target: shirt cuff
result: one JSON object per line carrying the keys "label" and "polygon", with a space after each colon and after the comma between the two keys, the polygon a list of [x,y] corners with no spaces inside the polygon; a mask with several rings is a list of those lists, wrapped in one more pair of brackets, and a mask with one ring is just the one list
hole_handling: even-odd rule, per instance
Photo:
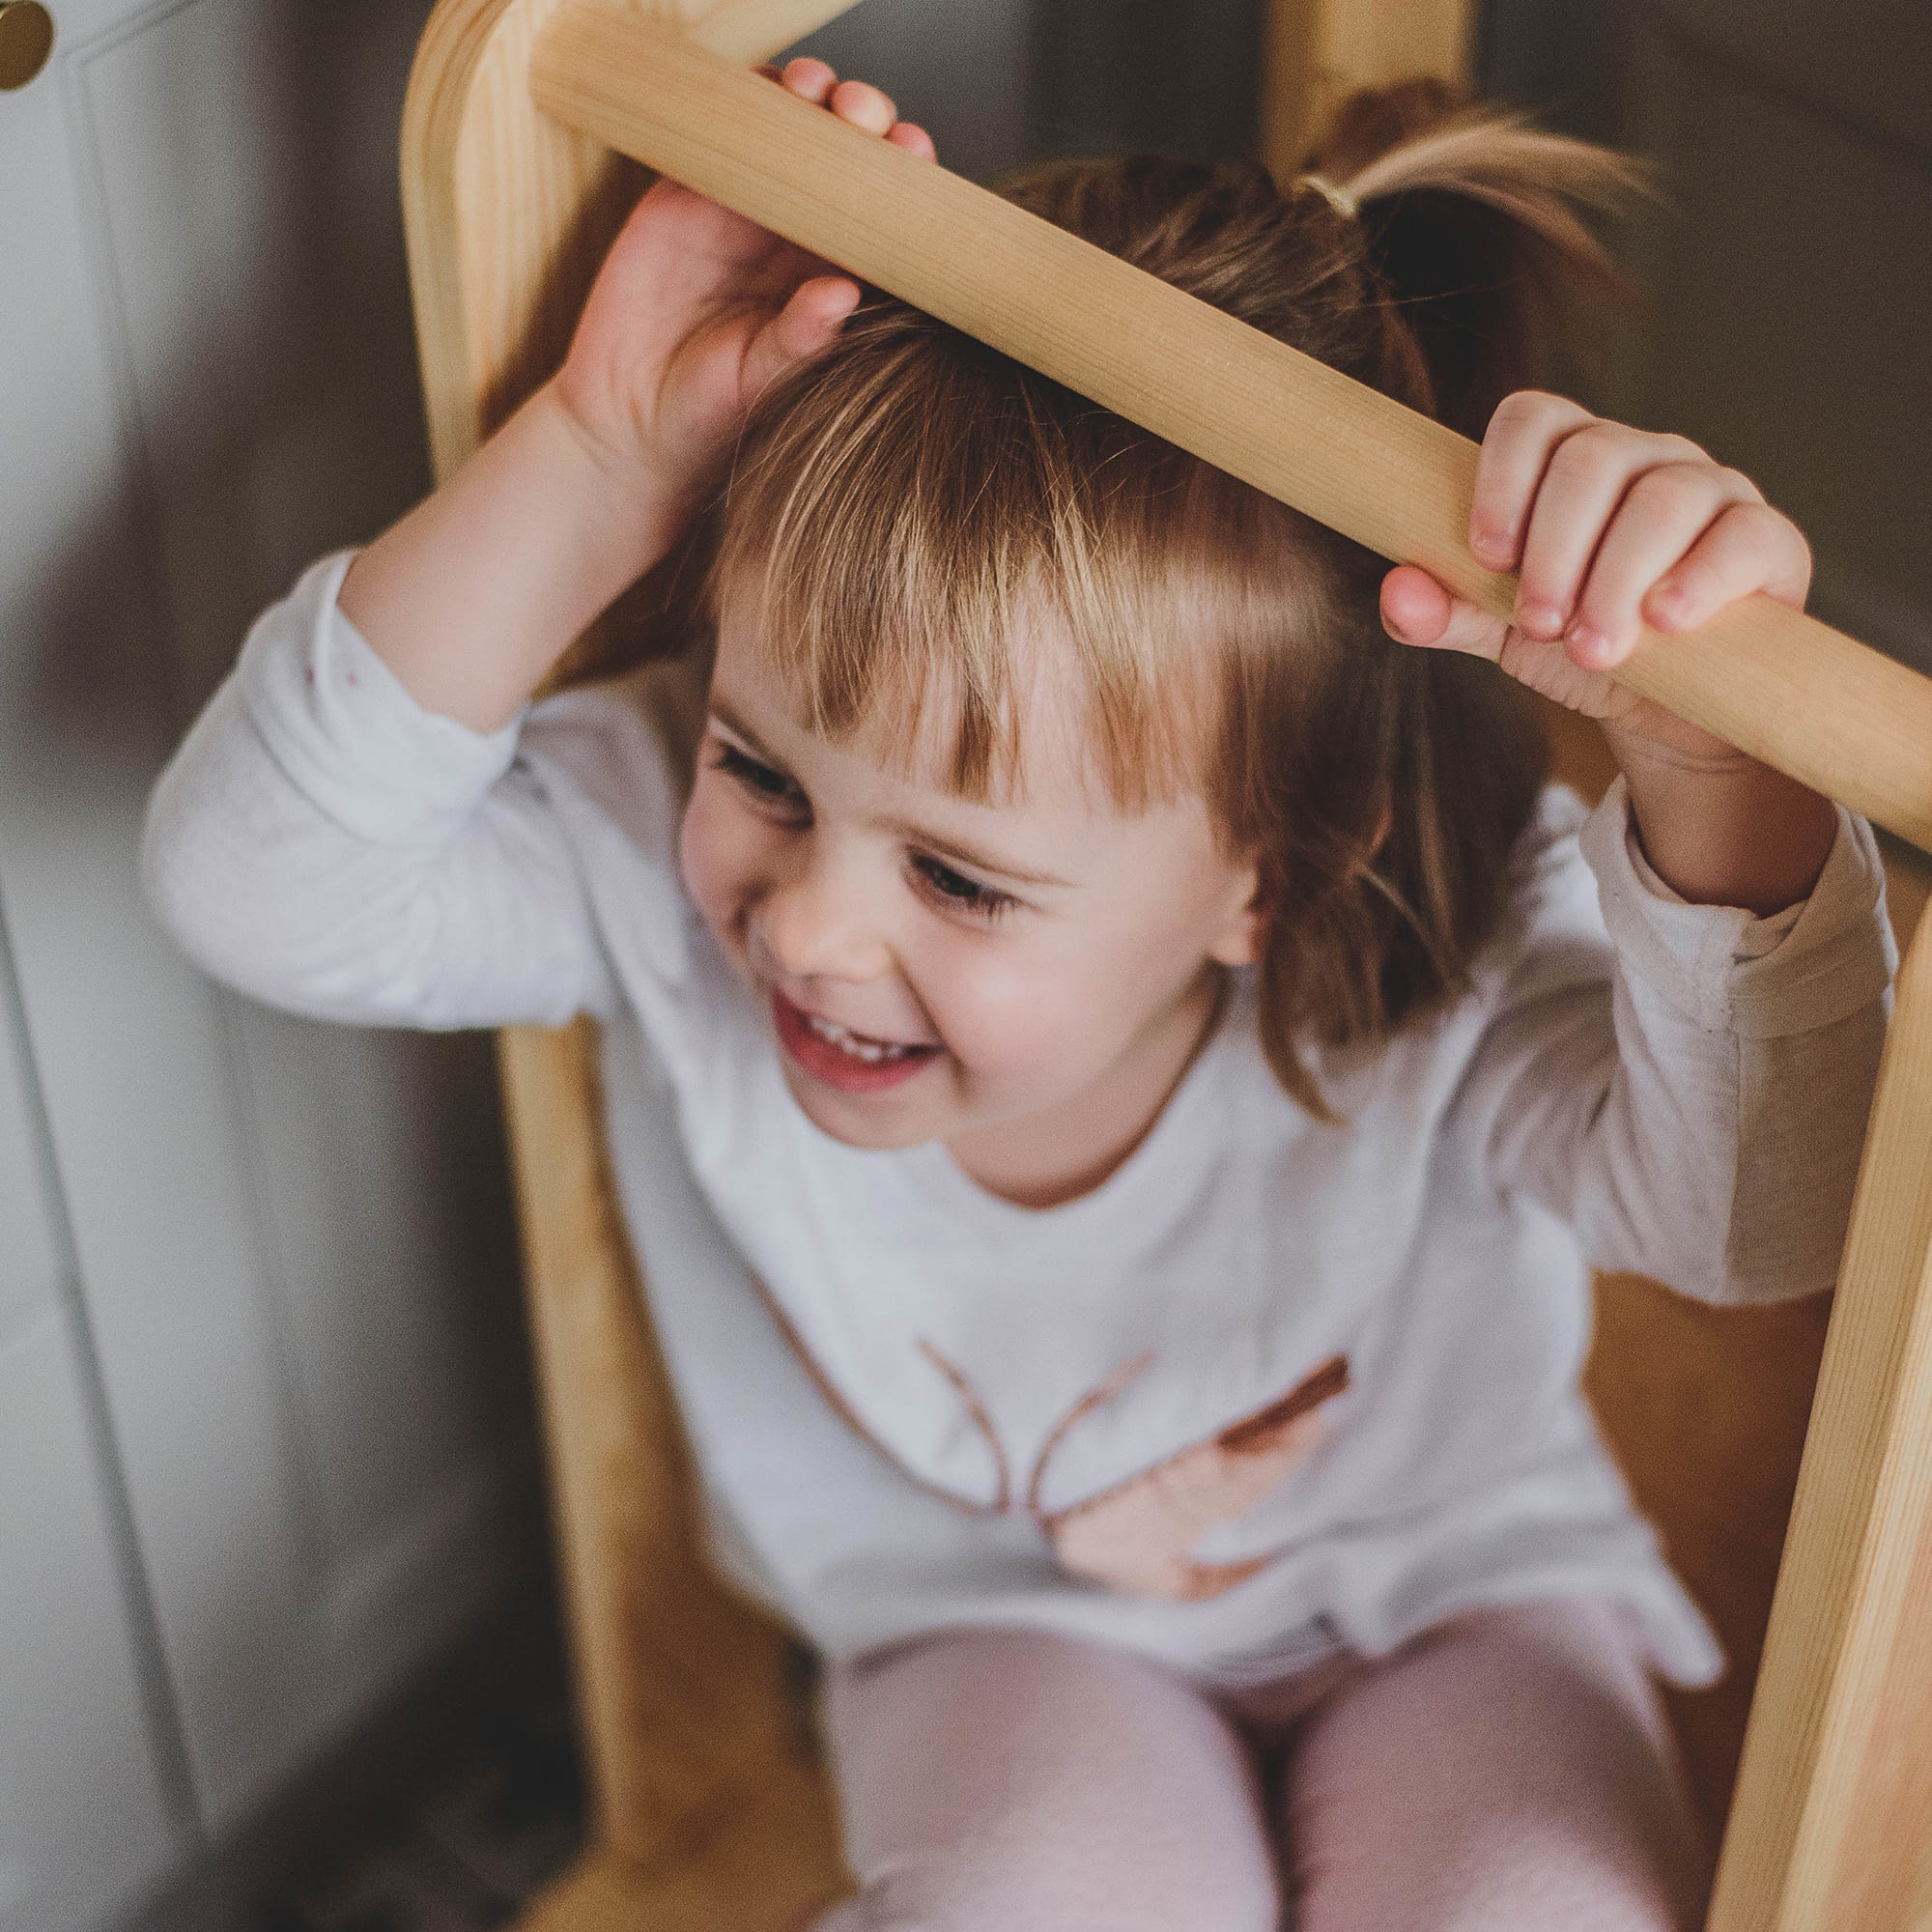
{"label": "shirt cuff", "polygon": [[1630,811],[1627,783],[1621,774],[1581,827],[1580,847],[1597,880],[1604,918],[1623,967],[1704,1030],[1764,1039],[1829,1026],[1882,998],[1896,967],[1896,951],[1885,912],[1884,872],[1874,835],[1865,819],[1838,805],[1836,837],[1808,898],[1763,920],[1741,908],[1690,904],[1660,879],[1641,851]]}
{"label": "shirt cuff", "polygon": [[258,619],[243,647],[237,675],[250,718],[278,765],[314,804],[351,833],[386,846],[435,850],[454,835],[514,758],[526,706],[496,733],[485,735],[421,706],[336,605],[338,589],[355,553],[344,552],[323,558],[305,572],[288,597]]}

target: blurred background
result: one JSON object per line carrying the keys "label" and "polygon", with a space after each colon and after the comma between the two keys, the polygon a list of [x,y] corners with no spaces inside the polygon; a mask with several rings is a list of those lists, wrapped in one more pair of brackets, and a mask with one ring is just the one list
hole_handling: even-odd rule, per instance
{"label": "blurred background", "polygon": [[[207,984],[147,923],[132,863],[145,791],[259,611],[312,555],[369,536],[427,486],[395,186],[397,119],[424,0],[50,0],[52,57],[0,98],[0,1932],[279,1926],[297,1932],[401,1932],[498,1923],[579,1831],[490,1042],[323,1029],[256,1008]],[[1387,0],[1373,61],[1459,60],[1487,92],[1658,161],[1668,201],[1622,240],[1650,305],[1592,397],[1631,420],[1685,432],[1755,478],[1815,541],[1820,615],[1932,671],[1932,10],[1907,0],[1468,0],[1446,48],[1414,41]],[[890,90],[957,169],[981,178],[1047,154],[1127,148],[1293,159],[1329,71],[1309,0],[868,0],[808,46]]]}

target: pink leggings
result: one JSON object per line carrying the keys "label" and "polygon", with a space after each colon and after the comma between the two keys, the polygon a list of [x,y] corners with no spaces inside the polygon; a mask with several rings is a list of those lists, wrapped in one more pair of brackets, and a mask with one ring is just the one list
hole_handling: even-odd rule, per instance
{"label": "pink leggings", "polygon": [[1019,1631],[951,1631],[874,1653],[828,1673],[824,1708],[857,1895],[814,1921],[813,1932],[1275,1932],[1286,1923],[1299,1932],[1685,1932],[1698,1924],[1708,1876],[1658,1699],[1621,1611],[1585,1600],[1468,1613],[1429,1631],[1379,1662],[1350,1661],[1236,1699],[1208,1697],[1170,1672],[1122,1652],[1058,1635]]}

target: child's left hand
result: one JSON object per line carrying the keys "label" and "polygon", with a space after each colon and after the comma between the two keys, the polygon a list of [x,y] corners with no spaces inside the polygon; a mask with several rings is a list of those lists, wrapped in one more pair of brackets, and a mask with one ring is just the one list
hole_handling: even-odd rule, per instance
{"label": "child's left hand", "polygon": [[1614,682],[1605,672],[1627,658],[1644,626],[1661,633],[1694,629],[1737,598],[1758,591],[1802,610],[1812,567],[1808,544],[1793,523],[1767,505],[1756,486],[1682,437],[1649,433],[1593,416],[1573,400],[1522,390],[1498,405],[1482,445],[1471,514],[1470,549],[1487,568],[1520,572],[1514,624],[1508,624],[1457,598],[1419,568],[1399,566],[1384,581],[1380,604],[1385,627],[1399,641],[1481,654],[1553,701],[1602,721],[1622,760],[1652,748],[1670,757],[1705,762],[1742,759],[1735,748]]}
{"label": "child's left hand", "polygon": [[1645,626],[1658,633],[1694,629],[1736,599],[1757,591],[1801,610],[1810,579],[1810,550],[1794,524],[1766,505],[1755,486],[1681,437],[1651,434],[1594,417],[1571,400],[1524,390],[1499,404],[1483,441],[1472,506],[1470,547],[1480,563],[1520,574],[1512,624],[1458,599],[1420,568],[1398,566],[1383,580],[1383,624],[1398,641],[1480,654],[1547,697],[1600,721],[1629,784],[1630,806],[1652,868],[1683,899],[1771,914],[1808,895],[1837,837],[1836,810],[1817,793],[1616,682],[1607,673],[1628,656]]}

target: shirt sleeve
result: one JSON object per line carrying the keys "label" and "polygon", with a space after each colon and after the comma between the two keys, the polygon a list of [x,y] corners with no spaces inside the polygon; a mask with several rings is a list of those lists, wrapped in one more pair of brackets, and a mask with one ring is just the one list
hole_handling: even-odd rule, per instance
{"label": "shirt sleeve", "polygon": [[1768,1302],[1826,1289],[1835,1278],[1885,1036],[1897,955],[1886,916],[1883,867],[1870,825],[1840,806],[1836,838],[1809,898],[1770,918],[1683,901],[1648,867],[1632,823],[1621,777],[1574,837],[1550,837],[1533,859],[1514,954],[1465,1089],[1497,1186],[1526,1194],[1568,1221],[1595,1265],[1646,1273],[1688,1294],[1715,1302]]}
{"label": "shirt sleeve", "polygon": [[149,804],[142,852],[143,884],[156,915],[192,958],[217,979],[268,1003],[324,1019],[429,1028],[561,1023],[580,1011],[609,1013],[615,996],[566,827],[542,779],[519,751],[525,714],[488,736],[422,708],[335,605],[349,555],[326,557],[254,625],[239,661],[162,774]]}

